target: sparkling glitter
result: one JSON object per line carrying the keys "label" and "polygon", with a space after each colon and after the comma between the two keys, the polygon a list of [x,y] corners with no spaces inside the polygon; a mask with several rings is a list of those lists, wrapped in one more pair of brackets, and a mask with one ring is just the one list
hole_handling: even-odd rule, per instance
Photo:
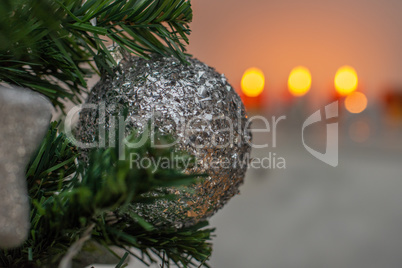
{"label": "sparkling glitter", "polygon": [[[105,103],[107,107],[128,107],[129,129],[143,130],[153,113],[156,125],[161,133],[170,134],[179,140],[176,149],[186,151],[196,157],[198,165],[185,172],[207,173],[209,177],[204,181],[186,189],[167,189],[178,196],[177,201],[160,200],[152,204],[132,205],[132,209],[156,226],[172,226],[179,227],[192,225],[211,216],[233,196],[239,192],[238,188],[242,184],[248,163],[241,162],[251,150],[248,142],[251,138],[250,130],[246,128],[246,117],[245,110],[240,98],[228,83],[226,78],[207,65],[195,59],[187,58],[191,65],[184,65],[174,58],[163,58],[155,56],[149,61],[136,57],[125,58],[118,66],[120,71],[111,76],[105,74],[89,95],[87,103]],[[97,110],[88,110],[81,113],[77,134],[82,142],[91,142],[96,139],[100,120]],[[114,114],[116,110],[106,108],[106,118]],[[217,167],[209,167],[213,161],[217,162]],[[109,128],[109,122],[105,122],[105,127]]]}

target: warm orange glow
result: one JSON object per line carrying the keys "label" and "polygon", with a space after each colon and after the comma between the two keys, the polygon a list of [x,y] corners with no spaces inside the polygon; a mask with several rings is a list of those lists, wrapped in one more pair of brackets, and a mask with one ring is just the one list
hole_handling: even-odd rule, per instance
{"label": "warm orange glow", "polygon": [[291,94],[295,96],[302,96],[306,94],[310,89],[311,85],[311,80],[312,82],[310,71],[306,68],[302,66],[300,66],[293,69],[292,70],[289,76],[288,83],[288,87]]}
{"label": "warm orange glow", "polygon": [[241,87],[244,94],[249,97],[255,97],[261,94],[264,88],[265,82],[265,78],[263,73],[260,69],[256,68],[248,68],[243,75],[241,82]]}
{"label": "warm orange glow", "polygon": [[345,102],[345,107],[349,112],[354,113],[360,113],[366,109],[367,105],[367,100],[366,96],[363,93],[359,92],[354,92],[352,93],[346,97]]}
{"label": "warm orange glow", "polygon": [[340,95],[344,96],[349,94],[356,90],[358,83],[358,77],[356,72],[355,69],[349,66],[344,66],[340,68],[339,68],[335,76],[334,82],[336,90]]}

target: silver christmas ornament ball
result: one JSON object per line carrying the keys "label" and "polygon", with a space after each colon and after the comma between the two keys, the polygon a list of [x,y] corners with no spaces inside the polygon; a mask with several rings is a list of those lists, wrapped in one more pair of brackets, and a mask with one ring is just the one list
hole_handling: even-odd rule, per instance
{"label": "silver christmas ornament ball", "polygon": [[88,95],[87,104],[105,105],[104,114],[93,109],[86,109],[81,112],[77,131],[77,136],[81,142],[90,143],[98,139],[100,123],[107,131],[112,123],[107,119],[123,106],[128,108],[127,128],[142,132],[148,125],[151,118],[160,133],[172,135],[176,139],[175,150],[187,152],[196,158],[196,165],[187,169],[185,173],[205,173],[209,175],[205,180],[186,189],[168,189],[179,197],[175,201],[161,200],[154,203],[132,207],[138,214],[156,226],[173,226],[177,228],[192,225],[211,216],[226,204],[229,199],[238,193],[246,172],[250,150],[251,135],[244,106],[240,98],[228,82],[224,75],[196,59],[188,58],[189,65],[182,64],[177,58],[152,56],[150,60],[129,56],[119,62],[114,75],[104,75]]}

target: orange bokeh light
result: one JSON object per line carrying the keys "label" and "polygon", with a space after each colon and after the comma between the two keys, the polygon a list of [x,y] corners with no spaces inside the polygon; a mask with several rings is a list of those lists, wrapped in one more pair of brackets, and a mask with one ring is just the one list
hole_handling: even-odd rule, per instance
{"label": "orange bokeh light", "polygon": [[349,66],[343,66],[337,70],[334,81],[334,84],[337,91],[341,96],[345,96],[351,93],[357,89],[358,83],[358,77],[356,72],[355,69]]}
{"label": "orange bokeh light", "polygon": [[367,98],[364,93],[358,92],[354,92],[352,93],[346,97],[345,102],[345,108],[351,113],[360,113],[366,109],[367,105]]}
{"label": "orange bokeh light", "polygon": [[256,97],[261,94],[264,89],[265,83],[265,78],[263,73],[260,69],[256,68],[248,68],[244,73],[241,81],[241,85],[242,91],[246,96],[251,97]]}
{"label": "orange bokeh light", "polygon": [[300,66],[293,68],[289,76],[288,83],[288,87],[291,94],[295,96],[302,96],[306,94],[310,89],[312,80],[310,71],[305,67],[301,66]]}

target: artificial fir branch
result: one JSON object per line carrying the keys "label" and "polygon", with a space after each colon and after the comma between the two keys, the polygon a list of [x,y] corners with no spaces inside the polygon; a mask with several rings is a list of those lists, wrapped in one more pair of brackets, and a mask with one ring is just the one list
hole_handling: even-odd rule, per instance
{"label": "artificial fir branch", "polygon": [[[113,217],[115,210],[126,211],[135,203],[150,202],[150,198],[142,194],[164,187],[188,185],[198,179],[196,175],[184,175],[178,170],[159,170],[151,178],[146,170],[128,168],[128,162],[117,161],[117,153],[113,148],[96,150],[91,154],[88,166],[78,160],[78,152],[69,142],[64,134],[58,134],[57,124],[53,122],[47,135],[27,168],[28,193],[31,205],[31,228],[28,240],[21,247],[10,250],[0,250],[0,267],[55,267],[67,252],[74,252],[70,247],[90,236],[85,232],[90,230],[91,239],[104,246],[116,245],[128,250],[132,247],[139,249],[142,253],[138,258],[145,262],[154,262],[158,259],[168,266],[170,262],[183,267],[196,267],[200,264],[206,266],[205,262],[211,253],[211,229],[204,229],[205,223],[184,229],[156,229],[135,213],[125,214],[124,221]],[[79,102],[83,91],[87,90],[86,79],[92,71],[111,71],[110,65],[115,61],[106,47],[107,42],[113,42],[128,52],[147,58],[150,53],[158,53],[165,56],[174,55],[185,62],[185,49],[190,31],[188,25],[192,18],[192,10],[188,0],[12,0],[1,0],[0,8],[0,82],[27,87],[43,94],[50,99],[55,106],[63,110],[63,100]],[[171,151],[153,151],[149,143],[138,149],[138,154],[158,157]],[[162,194],[155,198],[175,198],[170,195]]]}
{"label": "artificial fir branch", "polygon": [[89,68],[94,61],[98,70],[111,71],[109,64],[115,62],[105,44],[112,41],[129,52],[147,58],[149,53],[158,53],[165,56],[174,54],[184,62],[185,44],[189,43],[187,36],[190,32],[188,24],[192,19],[192,10],[188,0],[55,0],[1,0],[0,5],[0,76],[0,81],[33,89],[47,96],[57,108],[64,108],[62,100],[67,99],[74,102],[79,102],[81,93],[87,89],[85,78],[91,73]]}
{"label": "artificial fir branch", "polygon": [[[162,261],[162,255],[165,253],[169,263],[174,263],[179,267],[196,267],[207,259],[212,252],[210,241],[213,229],[204,229],[206,223],[179,230],[172,228],[159,229],[155,228],[133,212],[125,214],[124,218],[111,221],[106,219],[118,209],[123,212],[131,205],[145,201],[142,194],[156,190],[162,187],[189,185],[200,179],[198,175],[184,175],[180,169],[158,169],[152,176],[144,169],[130,166],[129,161],[118,161],[118,152],[117,148],[97,149],[91,153],[88,165],[78,160],[79,166],[75,164],[78,155],[74,147],[68,141],[64,134],[57,134],[57,124],[53,122],[48,133],[31,162],[27,170],[27,176],[31,206],[31,228],[28,240],[19,248],[11,250],[0,250],[0,267],[55,267],[67,252],[76,252],[69,248],[88,236],[86,232],[90,230],[92,240],[106,247],[115,245],[128,250],[133,247],[141,251],[143,257],[138,256],[143,262],[156,262],[155,256]],[[152,149],[150,141],[134,151],[145,156],[160,157],[172,153],[171,149]],[[175,198],[169,195],[161,195],[153,198]],[[134,149],[127,149],[126,154],[132,153]],[[133,135],[130,139],[140,139]]]}

